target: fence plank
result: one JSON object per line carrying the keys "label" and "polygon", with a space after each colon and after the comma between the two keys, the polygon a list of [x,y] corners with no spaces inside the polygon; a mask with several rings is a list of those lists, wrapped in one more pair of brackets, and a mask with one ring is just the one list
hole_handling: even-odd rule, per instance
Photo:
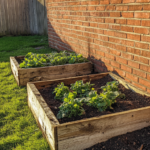
{"label": "fence plank", "polygon": [[[2,23],[1,14],[1,10],[0,12],[0,36],[2,36]],[[0,4],[0,11],[1,9],[1,2]]]}
{"label": "fence plank", "polygon": [[15,1],[13,0],[11,3],[11,8],[10,12],[12,17],[12,27],[11,31],[14,36],[16,34],[15,23]]}
{"label": "fence plank", "polygon": [[38,34],[42,35],[43,34],[47,35],[47,12],[45,6],[45,1],[47,0],[0,0],[0,36],[7,35],[21,35],[34,34]]}
{"label": "fence plank", "polygon": [[7,5],[7,1],[5,0],[3,2],[5,11],[5,15],[6,27],[6,33],[5,31],[6,35],[9,34],[9,27],[8,24],[9,26],[8,22],[9,18],[8,13],[7,9],[8,11]]}
{"label": "fence plank", "polygon": [[[1,18],[0,16],[1,20],[1,34],[4,35],[5,35],[5,17],[4,19],[5,14],[4,7],[1,3],[0,7],[1,13]],[[3,0],[2,1],[3,3]]]}
{"label": "fence plank", "polygon": [[44,23],[43,30],[45,31],[43,31],[45,35],[48,33],[48,28],[47,15],[47,11],[46,4],[46,0],[42,0],[44,1]]}

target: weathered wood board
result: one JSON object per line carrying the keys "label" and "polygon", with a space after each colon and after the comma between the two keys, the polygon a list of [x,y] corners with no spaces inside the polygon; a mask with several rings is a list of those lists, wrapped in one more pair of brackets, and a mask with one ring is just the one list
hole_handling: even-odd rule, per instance
{"label": "weathered wood board", "polygon": [[20,56],[16,57],[10,57],[10,63],[12,71],[17,82],[19,86],[26,86],[28,82],[39,81],[44,81],[48,80],[64,78],[78,76],[89,74],[91,74],[93,71],[93,64],[90,62],[83,63],[71,64],[62,65],[54,66],[41,67],[35,68],[20,68],[18,63],[17,60],[18,59],[24,59],[24,56]]}
{"label": "weathered wood board", "polygon": [[150,94],[140,90],[133,86],[128,83],[121,78],[112,73],[102,73],[100,74],[95,74],[69,78],[56,80],[52,80],[44,82],[42,81],[36,82],[32,82],[27,84],[28,94],[28,104],[41,129],[49,144],[52,150],[82,150],[98,143],[106,141],[111,138],[120,135],[140,129],[141,129],[150,125],[150,106],[117,113],[110,114],[92,118],[60,124],[56,117],[50,109],[38,90],[43,88],[50,87],[54,84],[62,82],[66,85],[69,85],[79,80],[83,80],[85,82],[100,79],[109,74],[112,77],[117,80],[126,87],[139,93],[150,96]]}
{"label": "weathered wood board", "polygon": [[48,26],[47,23],[47,15],[46,0],[0,0],[0,36],[13,35],[29,35],[33,34],[42,35],[47,35]]}

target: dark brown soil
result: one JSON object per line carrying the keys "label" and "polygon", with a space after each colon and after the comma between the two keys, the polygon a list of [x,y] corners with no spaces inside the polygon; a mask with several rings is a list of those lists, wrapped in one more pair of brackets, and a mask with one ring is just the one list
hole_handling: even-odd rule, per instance
{"label": "dark brown soil", "polygon": [[[120,83],[119,87],[119,91],[120,91],[126,95],[125,99],[123,99],[117,98],[117,103],[112,106],[113,107],[113,111],[112,109],[109,109],[103,112],[99,112],[96,108],[90,107],[86,105],[82,106],[85,110],[85,115],[69,118],[64,118],[59,120],[60,123],[64,123],[79,120],[94,117],[103,115],[117,112],[121,112],[127,110],[144,107],[146,106],[150,106],[150,97],[145,96],[135,93],[132,91],[127,89],[122,85]],[[59,109],[60,104],[61,106],[61,102],[57,100],[54,99],[55,94],[52,94],[54,90],[54,89],[57,85],[52,86],[54,87],[46,88],[39,91],[55,115],[56,116],[57,116]],[[91,83],[96,85],[93,86],[98,93],[98,95],[101,91],[100,87],[106,85],[107,82],[113,81],[113,80],[108,74],[107,76],[99,80],[92,81]]]}
{"label": "dark brown soil", "polygon": [[25,59],[20,59],[16,57],[16,59],[18,63],[19,64],[23,62],[24,60]]}
{"label": "dark brown soil", "polygon": [[108,141],[97,144],[91,147],[86,149],[87,150],[150,150],[150,127],[148,127],[146,128],[129,133],[119,136],[112,138],[109,140]]}

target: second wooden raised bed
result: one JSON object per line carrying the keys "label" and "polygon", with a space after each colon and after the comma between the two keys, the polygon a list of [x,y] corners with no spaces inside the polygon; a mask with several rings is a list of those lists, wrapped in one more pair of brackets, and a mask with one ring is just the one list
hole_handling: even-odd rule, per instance
{"label": "second wooden raised bed", "polygon": [[93,72],[93,64],[90,62],[83,63],[71,64],[62,65],[54,66],[43,67],[33,68],[20,68],[18,62],[24,59],[24,56],[19,56],[15,57],[10,57],[10,61],[11,69],[13,73],[18,85],[21,86],[26,86],[28,82],[39,81],[44,81],[48,80],[64,78],[78,76],[90,74]]}
{"label": "second wooden raised bed", "polygon": [[27,87],[28,93],[28,104],[34,116],[49,144],[52,150],[82,150],[96,144],[107,140],[115,136],[121,135],[130,132],[146,127],[150,125],[150,106],[131,110],[110,114],[104,115],[99,117],[95,117],[87,119],[60,124],[59,122],[53,113],[40,93],[39,90],[43,89],[47,87],[50,87],[63,81],[65,85],[69,85],[79,80],[83,80],[85,82],[100,79],[102,80],[102,78],[109,74],[113,78],[117,80],[127,88],[131,89],[138,93],[144,94],[150,96],[149,94],[136,88],[119,77],[111,73],[104,73],[102,74],[98,74],[75,77],[64,79],[47,81],[45,82],[40,82],[28,83]]}

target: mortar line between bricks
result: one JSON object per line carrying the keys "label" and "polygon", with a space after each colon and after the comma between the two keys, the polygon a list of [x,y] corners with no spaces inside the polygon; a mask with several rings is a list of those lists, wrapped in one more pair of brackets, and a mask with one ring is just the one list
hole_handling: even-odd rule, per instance
{"label": "mortar line between bricks", "polygon": [[[96,10],[83,10],[85,11],[81,10],[83,11],[80,10],[76,11],[78,10],[74,11],[72,10],[69,10],[65,11],[66,12],[70,12],[68,13],[73,12],[77,13],[75,12],[87,13],[87,11],[90,13],[94,12],[95,14],[95,12],[100,13],[105,13],[107,12],[112,13],[110,12],[115,13],[149,13],[150,11],[150,10],[125,10],[127,11],[123,10],[102,10],[104,11]],[[54,14],[56,13],[57,14],[56,12],[64,12],[64,11],[65,10],[51,10],[51,12],[55,12]],[[68,14],[68,16],[73,16],[75,15]],[[133,18],[137,18],[135,17],[130,17]],[[145,19],[149,19],[147,18],[142,18]],[[61,14],[59,15],[63,15],[65,14]],[[116,17],[114,18],[118,18],[120,17]],[[90,14],[89,17],[91,16]],[[66,13],[65,15],[67,15]],[[77,16],[79,16],[78,14]],[[83,14],[82,16],[84,16]]]}
{"label": "mortar line between bricks", "polygon": [[[59,16],[63,17],[64,16],[79,17],[89,17],[100,18],[104,19],[102,18],[107,18],[122,19],[128,19],[139,20],[137,19],[145,20],[149,20],[149,18],[142,18],[128,17],[130,18],[124,17],[114,17],[110,16],[112,17],[108,16],[96,16],[88,15],[84,15],[80,16],[82,15],[78,15],[64,14],[59,14],[61,13],[57,14],[56,11],[56,10],[50,12],[56,12],[54,13],[53,13],[47,15],[51,17],[52,16]],[[69,12],[69,13],[72,12],[73,14],[73,12],[77,13],[75,12],[82,13],[87,13],[88,10],[86,11],[82,12],[84,11],[78,11],[80,12],[76,11],[65,11],[66,13]],[[99,13],[99,11],[92,11],[95,13]],[[67,19],[65,20],[69,20],[71,19]],[[62,17],[60,20],[63,19]],[[103,12],[106,13],[106,11]],[[136,11],[135,11],[133,12],[138,12]],[[144,12],[142,11],[141,11],[139,12]],[[122,11],[121,11],[120,12],[124,12]],[[64,12],[63,10],[62,12]],[[113,10],[112,12],[114,12]],[[118,12],[120,11],[116,11]],[[128,12],[127,10],[126,12]],[[146,11],[147,13],[147,10]]]}
{"label": "mortar line between bricks", "polygon": [[[131,42],[129,41],[134,42],[138,42],[144,44],[148,44],[149,46],[150,43],[149,42],[145,42],[132,40],[125,38],[116,37],[102,34],[97,34],[99,35],[102,36],[111,37],[112,38],[116,38],[114,39],[118,38],[122,40],[128,41]],[[148,51],[149,53],[149,49],[144,49],[140,48],[133,46],[135,47],[131,46],[120,44],[117,43],[117,45],[123,46],[127,47],[134,48],[144,51]],[[108,41],[110,40],[106,41],[104,41],[99,39],[97,40],[104,42],[108,42],[112,44],[113,44],[115,43]],[[90,39],[96,39],[98,38],[92,38],[85,36],[81,35],[79,35],[87,38]],[[96,35],[98,35],[92,32],[85,31],[83,32],[90,33],[91,33]],[[80,36],[77,34],[76,34],[72,33],[75,35]],[[65,28],[63,27],[61,28],[67,29],[69,28]],[[80,30],[76,30],[76,31],[80,31],[81,32]],[[55,33],[57,34],[57,32],[52,32]],[[70,33],[68,32],[64,31],[67,33]],[[78,38],[73,38],[76,39]],[[80,40],[83,41],[85,40]],[[60,29],[59,31],[61,31]]]}
{"label": "mortar line between bricks", "polygon": [[[107,17],[99,16],[101,17],[88,15],[87,16],[85,15],[80,16],[82,15],[72,15],[68,14],[70,15],[66,14],[58,14],[60,15],[56,14],[52,14],[47,16],[50,16],[51,18],[51,15],[61,16],[63,17],[64,16],[77,17],[89,17],[102,18],[108,18],[121,19],[132,19],[136,20],[141,19],[145,21],[146,20],[148,20],[149,22],[150,17],[148,18],[140,18],[130,17],[126,18],[128,17],[123,17],[119,16],[121,17],[106,16]],[[86,13],[87,13],[87,11],[83,12]],[[69,20],[71,19],[67,19],[65,20]],[[75,12],[77,11],[72,11]],[[70,12],[69,10],[68,12]],[[54,10],[54,12],[55,12],[55,11]],[[63,12],[64,12],[64,11],[63,10]],[[98,14],[98,11],[97,12]],[[106,13],[106,12],[105,11],[105,13]]]}
{"label": "mortar line between bricks", "polygon": [[[129,32],[117,30],[109,29],[97,27],[87,26],[83,26],[79,25],[81,26],[77,25],[74,25],[75,26],[89,28],[95,29],[99,29],[109,31],[113,31],[111,32],[115,31],[119,33],[129,34],[136,35],[140,35],[138,36],[145,35],[146,36],[150,34],[146,34],[131,32]],[[63,25],[61,24],[66,25],[65,23],[58,23],[54,22],[57,24]],[[106,23],[102,23],[100,24],[106,25]],[[145,28],[142,26],[138,27],[141,28]],[[68,29],[69,28],[61,27],[62,28]],[[133,41],[137,41],[139,40],[134,40],[130,39]],[[66,24],[68,25],[72,25],[74,24]],[[142,42],[145,43],[150,43],[148,42]],[[150,27],[145,27],[149,29]],[[96,34],[96,33],[91,32],[91,33]],[[91,23],[95,23],[97,22],[93,22]],[[87,32],[89,31],[85,31],[83,32]],[[71,30],[70,27],[69,30]],[[109,24],[108,22],[107,24]],[[120,36],[119,38],[121,38]]]}
{"label": "mortar line between bricks", "polygon": [[[125,18],[117,17],[119,18],[115,17],[94,17],[91,16],[87,18],[103,19],[112,19],[116,20],[114,19],[123,20],[129,21],[127,20],[131,21],[130,20],[134,21],[138,21],[136,20],[141,21],[149,21],[149,19],[134,18]],[[107,22],[109,23],[105,22],[97,22],[93,21],[90,23],[105,24],[120,25],[129,26],[133,27],[137,27],[141,28],[139,27],[143,28],[141,27],[146,28],[144,27],[149,28],[150,26],[145,26],[139,25],[141,26],[135,25],[131,25],[126,23],[125,25],[124,23],[120,24],[115,22],[113,23],[109,22],[111,23]],[[87,23],[88,22],[89,24],[90,20],[88,21],[89,20],[85,21],[87,20],[81,20],[83,19],[79,20],[67,19],[62,18],[64,19],[59,19],[51,18],[49,19],[57,20],[55,21],[51,21],[52,22],[56,22],[58,19],[59,20],[65,21],[69,21],[72,22],[70,21],[82,22]],[[81,16],[78,18],[83,17],[85,16]],[[76,25],[74,24],[69,24],[71,25]],[[51,24],[49,23],[48,23],[49,25]],[[64,24],[63,22],[62,24]],[[66,23],[68,24],[70,23]]]}
{"label": "mortar line between bricks", "polygon": [[[146,28],[150,28],[150,27],[146,26],[140,26],[142,25],[138,26],[136,25],[132,25],[128,24],[130,25],[126,24],[120,24],[113,22],[115,23],[104,22],[106,23],[100,22],[98,22],[92,21],[92,23],[97,23],[99,26],[99,24],[103,24],[106,25],[106,24],[110,25],[121,26],[131,27],[135,28],[133,27]],[[70,21],[70,19],[54,19],[57,21],[58,20],[64,21],[69,20],[71,23],[71,21],[75,21],[77,20],[72,20]],[[90,22],[90,21],[78,20],[78,22],[82,22],[81,21],[85,23]],[[136,20],[141,21],[141,19],[130,18],[129,20]],[[89,17],[92,18],[101,19],[98,17],[99,18],[96,17]],[[85,26],[90,28],[92,26]],[[115,18],[109,17],[111,20],[111,18],[113,19]],[[100,18],[103,19],[107,19],[105,18]],[[74,24],[69,24],[72,25],[76,25]],[[55,21],[51,21],[54,22],[55,22]],[[64,24],[63,22],[62,24]],[[50,26],[50,23],[49,24]]]}
{"label": "mortar line between bricks", "polygon": [[[63,5],[67,7],[74,6],[85,6],[83,7],[87,6],[85,7],[90,6],[114,6],[112,5],[119,6],[124,6],[137,5],[147,5],[150,3],[120,3],[114,4],[116,3],[112,4],[114,3],[111,3],[107,4],[101,4],[93,5],[89,4],[85,5],[80,4],[78,5]],[[55,3],[60,4],[58,3],[62,4],[63,3],[64,4],[70,2],[68,1],[64,2],[53,2],[47,3],[47,5],[52,4],[57,4]],[[80,0],[80,2],[89,2],[87,1],[92,2],[91,0],[82,1]],[[62,5],[60,6],[61,5],[57,6],[47,6],[50,7],[62,7]],[[72,3],[71,1],[70,3]]]}
{"label": "mortar line between bricks", "polygon": [[[128,24],[109,23],[109,22],[108,23],[106,22],[106,23],[101,22],[100,24],[99,22],[94,22],[93,20],[92,23],[97,23],[99,25],[103,24],[104,25],[108,24],[108,25],[115,25],[115,26],[120,26],[121,27],[121,26],[125,26],[125,27],[132,27],[135,28],[135,27],[138,27],[138,28],[148,28],[149,29],[150,27],[147,26],[136,26],[136,25],[128,25]],[[85,23],[89,22],[89,21],[83,21],[83,20],[79,20],[80,23],[81,21]],[[56,19],[56,20],[62,20],[62,21],[65,21],[65,19]],[[90,26],[83,26],[84,27],[94,28]],[[75,25],[75,24],[69,24],[69,25]],[[72,21],[76,21],[76,20],[72,20]],[[49,23],[48,25],[52,25]],[[65,23],[61,23],[61,24],[65,24]],[[106,29],[106,28],[102,28],[102,29]],[[94,17],[91,17],[91,18],[94,18]],[[52,21],[52,22],[55,22],[55,21]],[[132,19],[130,19],[131,21]],[[131,31],[130,33],[132,33]],[[99,28],[99,27],[96,27]],[[118,31],[118,30],[115,30]],[[111,17],[110,18],[111,18]],[[137,19],[136,19],[137,20]],[[140,20],[141,21],[141,20]],[[67,23],[68,24],[68,23]],[[89,24],[90,24],[90,23]]]}

